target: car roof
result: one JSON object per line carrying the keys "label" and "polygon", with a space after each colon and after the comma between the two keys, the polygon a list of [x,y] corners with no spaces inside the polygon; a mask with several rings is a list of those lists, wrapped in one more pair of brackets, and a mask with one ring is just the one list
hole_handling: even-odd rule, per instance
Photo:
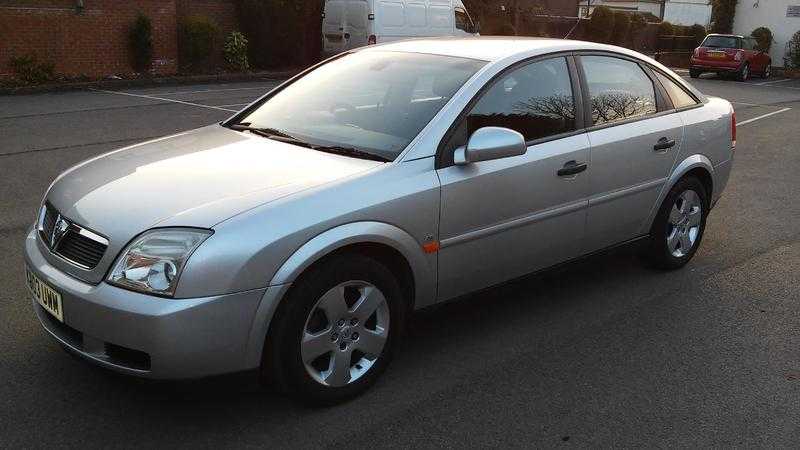
{"label": "car roof", "polygon": [[446,37],[442,38],[424,38],[399,41],[375,46],[364,47],[362,51],[390,51],[422,53],[484,60],[492,62],[501,60],[516,54],[544,54],[564,51],[591,50],[600,51],[610,51],[626,54],[640,58],[644,55],[635,54],[629,50],[614,46],[583,41],[545,38],[515,37],[475,37],[459,38]]}
{"label": "car roof", "polygon": [[672,73],[675,80],[694,93],[699,98],[705,102],[703,94],[661,63],[643,54],[622,47],[585,41],[545,38],[519,37],[469,37],[465,38],[445,37],[404,40],[359,48],[358,52],[390,51],[439,55],[484,60],[491,64],[501,61],[505,64],[511,64],[515,61],[552,53],[578,51],[597,51],[610,52],[628,56],[647,63],[666,73]]}
{"label": "car roof", "polygon": [[745,37],[741,35],[727,34],[722,34],[712,33],[706,37],[711,36],[730,37],[740,38],[744,39]]}

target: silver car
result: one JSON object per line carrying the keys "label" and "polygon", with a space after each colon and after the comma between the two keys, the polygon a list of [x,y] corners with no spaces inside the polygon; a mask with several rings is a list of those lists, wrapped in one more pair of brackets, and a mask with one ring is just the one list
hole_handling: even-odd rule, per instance
{"label": "silver car", "polygon": [[372,47],[333,57],[288,81],[225,122],[115,151],[82,163],[59,176],[48,190],[25,243],[26,273],[36,313],[44,328],[69,351],[117,372],[151,378],[189,378],[258,368],[264,381],[315,403],[335,403],[364,391],[387,367],[410,312],[623,243],[644,239],[649,263],[671,270],[685,265],[699,248],[708,214],[727,185],[735,144],[735,117],[729,101],[706,97],[664,66],[636,52],[611,46],[560,39],[420,39]]}

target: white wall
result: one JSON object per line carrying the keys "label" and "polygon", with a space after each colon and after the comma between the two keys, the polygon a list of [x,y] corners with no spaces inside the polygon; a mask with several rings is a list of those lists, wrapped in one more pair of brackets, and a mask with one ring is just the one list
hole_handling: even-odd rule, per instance
{"label": "white wall", "polygon": [[698,24],[706,26],[710,24],[712,7],[707,0],[675,0],[665,3],[665,7],[664,20],[674,24],[685,25],[691,25]]}
{"label": "white wall", "polygon": [[[733,30],[734,34],[748,35],[756,28],[763,26],[770,28],[774,36],[774,41],[770,52],[774,66],[782,67],[784,64],[785,46],[795,32],[800,31],[800,17],[787,17],[787,6],[792,5],[800,5],[800,0],[740,0],[737,6]],[[752,7],[758,3],[758,8]]]}

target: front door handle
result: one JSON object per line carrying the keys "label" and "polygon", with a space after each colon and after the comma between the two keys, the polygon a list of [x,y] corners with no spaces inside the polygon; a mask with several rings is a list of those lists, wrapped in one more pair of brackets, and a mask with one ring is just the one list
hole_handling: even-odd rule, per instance
{"label": "front door handle", "polygon": [[558,170],[557,175],[561,177],[575,175],[585,171],[588,167],[588,163],[579,163],[573,160],[566,163],[562,169]]}
{"label": "front door handle", "polygon": [[660,139],[659,139],[658,143],[654,145],[654,151],[658,151],[667,150],[675,146],[677,142],[673,139],[669,139],[665,137],[664,137]]}

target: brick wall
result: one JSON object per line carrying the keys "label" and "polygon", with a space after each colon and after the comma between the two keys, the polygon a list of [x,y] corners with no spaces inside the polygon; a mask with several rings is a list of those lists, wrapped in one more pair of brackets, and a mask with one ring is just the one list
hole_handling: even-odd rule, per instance
{"label": "brick wall", "polygon": [[78,13],[75,6],[78,0],[0,0],[0,76],[10,75],[9,61],[10,57],[34,54],[39,60],[53,62],[57,73],[73,77],[80,76],[96,78],[114,74],[132,74],[128,46],[128,31],[140,11],[148,16],[153,23],[154,51],[153,72],[157,74],[174,74],[178,67],[177,26],[179,19],[188,15],[201,14],[211,17],[224,33],[237,28],[234,0],[84,0],[84,9]]}

